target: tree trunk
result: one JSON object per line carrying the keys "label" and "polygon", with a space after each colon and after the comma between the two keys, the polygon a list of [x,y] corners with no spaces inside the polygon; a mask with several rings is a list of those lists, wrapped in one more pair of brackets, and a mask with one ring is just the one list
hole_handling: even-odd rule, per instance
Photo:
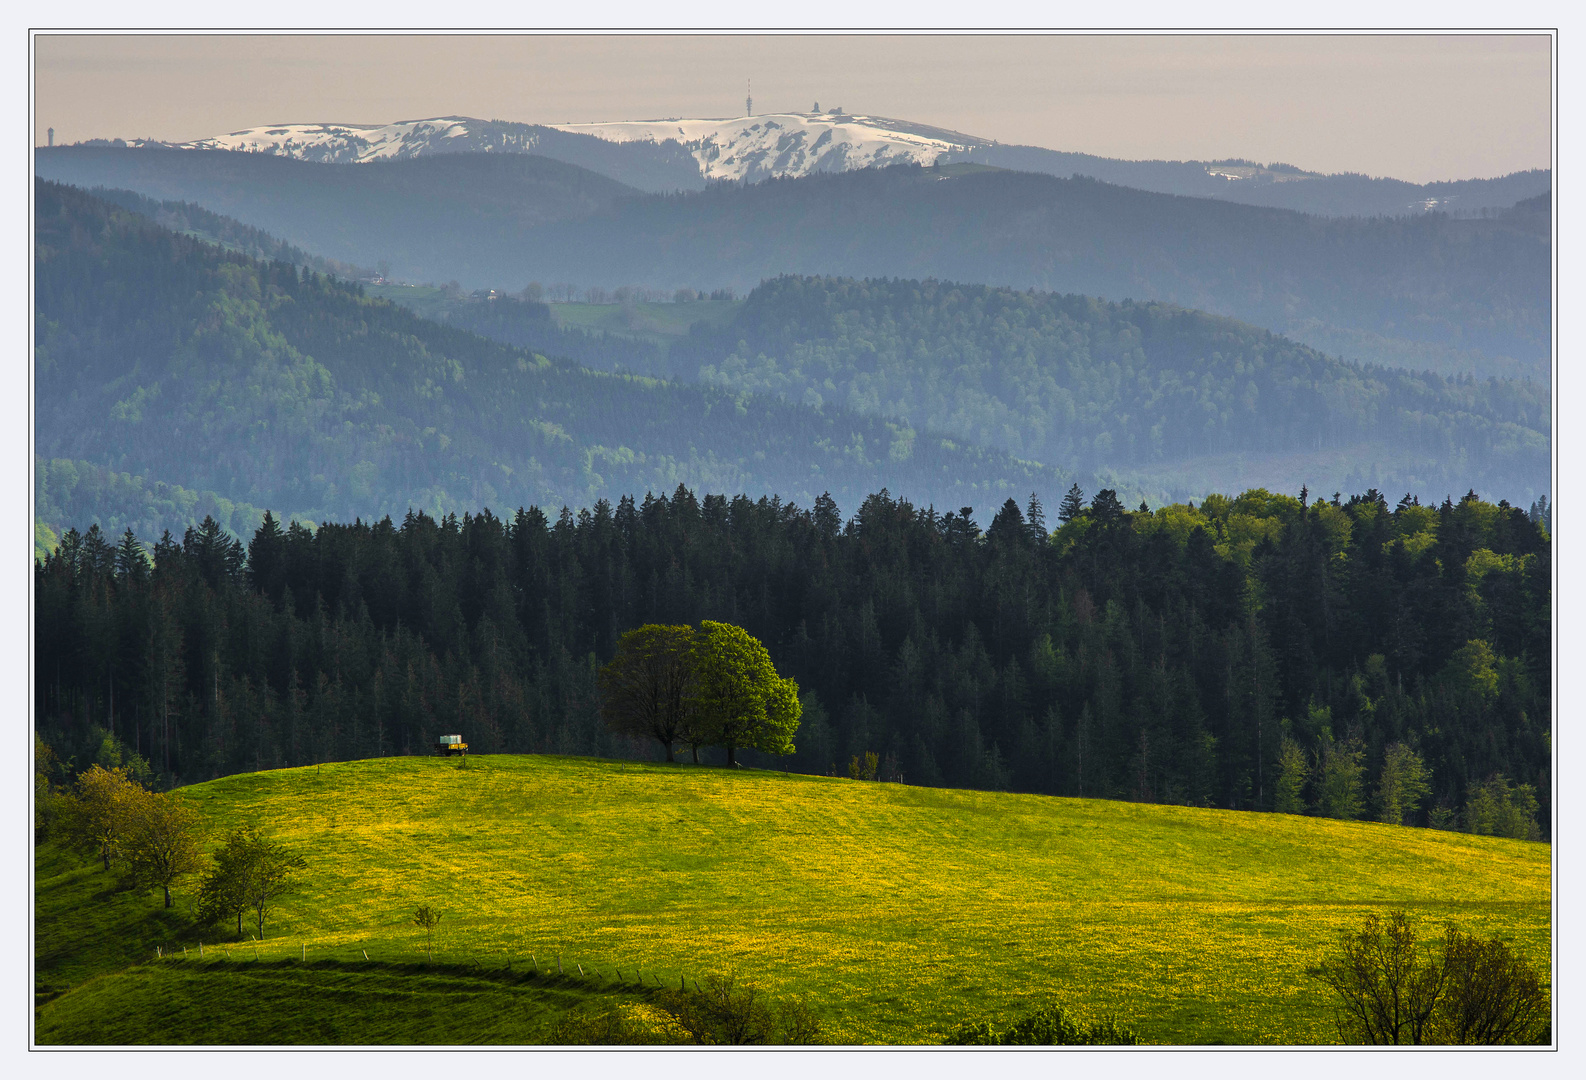
{"label": "tree trunk", "polygon": [[663,739],[661,741],[665,749],[665,761],[668,763],[675,763],[673,743],[669,740]]}
{"label": "tree trunk", "polygon": [[236,933],[238,938],[240,938],[243,931],[242,928],[243,910],[238,908],[237,915],[237,928]]}
{"label": "tree trunk", "polygon": [[729,741],[726,746],[727,750],[727,767],[731,768],[736,767],[735,754],[735,745]]}
{"label": "tree trunk", "polygon": [[699,764],[698,749],[698,744],[691,744],[691,747],[693,763],[697,765]]}
{"label": "tree trunk", "polygon": [[164,907],[167,909],[171,908],[173,904],[171,893],[168,886],[163,886],[164,896]]}

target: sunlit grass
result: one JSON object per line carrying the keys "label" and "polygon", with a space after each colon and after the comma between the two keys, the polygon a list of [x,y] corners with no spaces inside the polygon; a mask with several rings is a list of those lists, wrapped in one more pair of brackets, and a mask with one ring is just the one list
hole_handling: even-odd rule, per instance
{"label": "sunlit grass", "polygon": [[599,997],[642,998],[654,993],[595,980],[418,964],[252,961],[247,950],[234,950],[231,961],[216,949],[206,961],[151,963],[93,980],[41,1010],[35,1038],[44,1045],[175,1045],[520,1044],[549,1042],[555,1021],[570,1008]]}
{"label": "sunlit grass", "polygon": [[1152,1043],[1307,1043],[1335,1037],[1326,1000],[1302,975],[1342,927],[1391,908],[1508,939],[1545,969],[1549,938],[1550,848],[1546,845],[1374,824],[1101,801],[944,790],[772,773],[544,757],[470,756],[467,769],[441,758],[392,758],[230,777],[185,789],[218,832],[250,823],[299,849],[310,862],[307,889],[267,925],[262,958],[324,960],[422,962],[425,942],[410,913],[424,902],[442,912],[435,960],[523,967],[533,953],[542,971],[562,961],[608,972],[640,968],[666,983],[728,966],[776,994],[809,993],[836,1041],[936,1042],[960,1020],[1017,1014],[1036,999],[1057,993],[1098,1013],[1115,1011]]}

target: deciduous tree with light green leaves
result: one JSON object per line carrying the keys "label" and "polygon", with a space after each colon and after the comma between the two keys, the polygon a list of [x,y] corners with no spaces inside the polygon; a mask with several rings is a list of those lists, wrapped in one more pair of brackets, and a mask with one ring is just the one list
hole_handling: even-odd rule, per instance
{"label": "deciduous tree with light green leaves", "polygon": [[739,626],[704,620],[695,637],[693,650],[695,687],[694,696],[698,727],[709,743],[726,747],[729,766],[736,766],[736,749],[746,747],[777,755],[794,753],[793,736],[797,729],[801,712],[796,681],[780,677],[763,645]]}
{"label": "deciduous tree with light green leaves", "polygon": [[1398,825],[1405,824],[1406,817],[1414,814],[1431,791],[1430,775],[1418,753],[1401,743],[1393,743],[1385,749],[1383,765],[1375,798],[1377,821]]}
{"label": "deciduous tree with light green leaves", "polygon": [[1493,835],[1525,840],[1538,840],[1541,835],[1537,820],[1538,804],[1534,787],[1528,784],[1513,785],[1500,773],[1481,783],[1472,785],[1469,791],[1464,817],[1465,831],[1480,835]]}
{"label": "deciduous tree with light green leaves", "polygon": [[1322,816],[1348,820],[1358,819],[1364,808],[1362,785],[1363,766],[1361,762],[1363,751],[1356,740],[1336,741],[1324,732],[1320,750],[1315,782],[1317,812]]}
{"label": "deciduous tree with light green leaves", "polygon": [[216,852],[214,868],[205,878],[200,890],[200,915],[206,922],[236,916],[239,937],[242,931],[242,913],[251,912],[255,918],[258,939],[263,940],[266,918],[282,898],[299,890],[306,861],[282,844],[268,839],[251,826],[231,831],[224,846]]}
{"label": "deciduous tree with light green leaves", "polygon": [[1286,737],[1281,742],[1278,757],[1278,776],[1274,786],[1274,812],[1289,814],[1303,814],[1306,808],[1303,796],[1303,788],[1309,774],[1305,753],[1293,739]]}

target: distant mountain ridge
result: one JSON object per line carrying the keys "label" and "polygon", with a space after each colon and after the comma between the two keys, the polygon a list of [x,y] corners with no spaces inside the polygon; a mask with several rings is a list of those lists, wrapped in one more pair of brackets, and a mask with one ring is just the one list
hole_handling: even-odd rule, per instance
{"label": "distant mountain ridge", "polygon": [[923,278],[1136,300],[1159,300],[1238,318],[1346,358],[1415,369],[1548,378],[1551,352],[1551,222],[1545,199],[1486,220],[1455,220],[1440,214],[1374,219],[1322,218],[1219,200],[1169,196],[1093,181],[955,165],[932,169],[907,165],[713,186],[698,193],[646,195],[589,170],[531,154],[440,154],[354,166],[316,164],[273,155],[216,151],[59,147],[34,154],[38,175],[77,186],[125,188],[159,199],[188,201],[236,218],[323,257],[368,267],[387,260],[396,278],[516,292],[530,282],[746,291],[779,274]]}
{"label": "distant mountain ridge", "polygon": [[1131,161],[996,141],[911,121],[835,111],[767,114],[721,119],[673,119],[587,123],[534,124],[451,116],[377,124],[294,123],[258,126],[182,143],[114,139],[119,145],[251,152],[325,163],[348,164],[452,153],[528,153],[580,165],[647,192],[698,190],[711,180],[748,182],[903,163],[930,165],[963,161],[1066,177],[1078,174],[1159,193],[1208,197],[1334,216],[1401,215],[1435,210],[1469,212],[1506,207],[1551,187],[1551,170],[1531,169],[1500,177],[1417,184],[1386,177],[1319,173],[1284,165],[1242,161]]}

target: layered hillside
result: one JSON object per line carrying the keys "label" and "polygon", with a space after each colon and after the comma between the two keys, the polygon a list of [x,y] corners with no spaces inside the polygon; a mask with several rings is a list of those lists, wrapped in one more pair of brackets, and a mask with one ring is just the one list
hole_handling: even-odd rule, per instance
{"label": "layered hillside", "polygon": [[587,366],[707,384],[814,406],[850,409],[1104,477],[1107,483],[1159,500],[1260,486],[1283,491],[1380,489],[1436,501],[1469,488],[1525,505],[1550,490],[1551,398],[1547,385],[1527,380],[1454,378],[1346,362],[1244,323],[1160,303],[1126,302],[935,281],[780,277],[766,282],[738,303],[582,305],[438,298],[434,290],[386,288],[393,298],[497,340],[576,358]]}
{"label": "layered hillside", "polygon": [[317,255],[365,266],[387,262],[396,277],[516,291],[529,281],[748,291],[764,279],[784,274],[927,278],[1179,304],[1241,319],[1345,358],[1412,368],[1549,378],[1551,351],[1551,230],[1546,206],[1528,207],[1495,219],[1461,220],[1435,214],[1403,219],[1328,219],[1216,200],[1166,196],[1102,183],[962,165],[940,169],[903,166],[711,188],[691,195],[641,196],[594,173],[521,155],[453,154],[362,165],[318,165],[260,153],[69,148],[38,152],[39,174],[79,185],[128,188],[153,197],[192,201],[270,232]]}
{"label": "layered hillside", "polygon": [[[1319,459],[1346,449],[1355,475],[1392,491],[1440,497],[1468,485],[1528,503],[1550,489],[1550,396],[1545,384],[1511,380],[1460,380],[1346,363],[1247,324],[1158,303],[1109,303],[1093,299],[932,281],[778,278],[755,289],[729,325],[701,326],[669,350],[670,373],[730,389],[844,407],[889,417],[1031,458],[1064,462],[1083,470],[1182,471],[1227,455],[1314,455],[1311,483],[1349,484]],[[1243,483],[1270,483],[1253,461]]]}
{"label": "layered hillside", "polygon": [[877,418],[756,399],[715,389],[598,374],[422,319],[335,279],[217,249],[74,190],[40,182],[36,194],[36,452],[40,458],[76,461],[307,518],[401,515],[411,506],[435,512],[535,504],[584,506],[632,492],[673,490],[680,482],[777,496],[808,506],[825,490],[851,505],[882,484],[957,507],[1066,487],[1067,474],[964,446]]}

